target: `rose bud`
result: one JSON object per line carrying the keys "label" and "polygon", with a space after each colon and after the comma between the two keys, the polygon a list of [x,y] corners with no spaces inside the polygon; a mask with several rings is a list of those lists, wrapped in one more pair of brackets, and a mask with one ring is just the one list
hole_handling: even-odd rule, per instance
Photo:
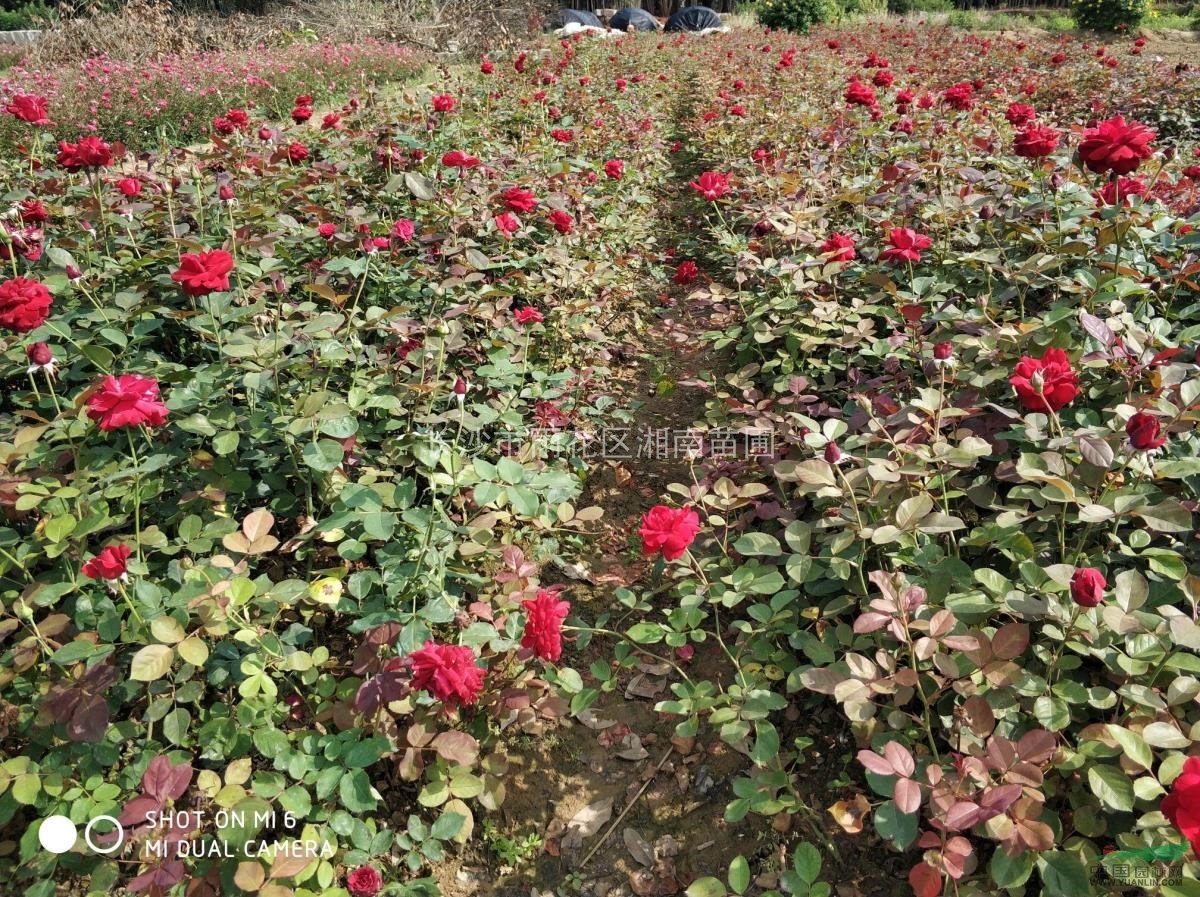
{"label": "rose bud", "polygon": [[1085,567],[1076,570],[1070,582],[1070,590],[1072,599],[1078,606],[1088,608],[1096,607],[1102,602],[1107,583],[1102,573],[1095,568]]}

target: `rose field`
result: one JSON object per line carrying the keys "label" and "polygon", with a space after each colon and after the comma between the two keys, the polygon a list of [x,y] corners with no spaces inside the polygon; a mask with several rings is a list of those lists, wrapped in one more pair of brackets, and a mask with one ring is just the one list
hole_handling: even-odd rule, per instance
{"label": "rose field", "polygon": [[51,69],[21,63],[0,76],[0,896],[559,897],[1200,896],[1200,69],[1143,52],[1144,38],[974,32],[892,19],[796,34],[740,25],[722,33],[541,37],[463,61],[384,43],[325,43]]}

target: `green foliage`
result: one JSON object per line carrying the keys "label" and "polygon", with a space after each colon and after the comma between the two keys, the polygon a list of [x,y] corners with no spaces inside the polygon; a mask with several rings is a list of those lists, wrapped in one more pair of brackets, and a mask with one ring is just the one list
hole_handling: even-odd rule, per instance
{"label": "green foliage", "polygon": [[1153,8],[1153,0],[1071,0],[1071,15],[1079,28],[1101,31],[1126,31],[1137,27],[1150,15]]}
{"label": "green foliage", "polygon": [[25,30],[42,27],[44,23],[53,21],[56,11],[42,0],[35,1],[15,5],[10,8],[0,9],[0,31],[12,31]]}
{"label": "green foliage", "polygon": [[837,7],[833,0],[762,0],[757,7],[757,19],[762,25],[772,28],[807,34],[813,26],[829,21],[836,15]]}

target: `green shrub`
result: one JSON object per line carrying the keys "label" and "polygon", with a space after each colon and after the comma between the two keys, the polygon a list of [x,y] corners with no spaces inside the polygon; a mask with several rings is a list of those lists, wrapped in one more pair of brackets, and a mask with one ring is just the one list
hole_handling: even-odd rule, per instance
{"label": "green shrub", "polygon": [[837,11],[830,0],[763,0],[757,11],[759,22],[768,27],[797,32],[807,33],[813,25],[824,23],[834,17]]}
{"label": "green shrub", "polygon": [[1081,28],[1105,31],[1118,31],[1136,27],[1151,13],[1151,0],[1072,0],[1071,13],[1076,25]]}
{"label": "green shrub", "polygon": [[15,4],[10,8],[0,9],[0,31],[15,31],[32,29],[38,27],[40,22],[51,19],[54,11],[44,3],[38,2]]}

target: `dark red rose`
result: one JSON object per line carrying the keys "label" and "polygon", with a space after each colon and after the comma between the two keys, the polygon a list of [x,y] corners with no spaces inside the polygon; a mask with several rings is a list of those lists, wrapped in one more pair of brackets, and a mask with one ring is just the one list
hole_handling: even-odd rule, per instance
{"label": "dark red rose", "polygon": [[1009,123],[1015,127],[1021,127],[1032,122],[1036,117],[1036,112],[1033,107],[1020,103],[1014,102],[1009,104],[1006,113],[1006,118]]}
{"label": "dark red rose", "polygon": [[1014,140],[1014,152],[1019,156],[1026,158],[1035,159],[1047,157],[1057,148],[1061,135],[1059,131],[1051,126],[1032,123],[1025,126],[1016,136]]}
{"label": "dark red rose", "polygon": [[616,180],[621,180],[624,172],[624,161],[617,159],[610,159],[605,162],[604,167],[605,174],[611,179]]}
{"label": "dark red rose", "polygon": [[1051,347],[1039,360],[1024,355],[1018,363],[1009,381],[1024,406],[1031,411],[1056,412],[1074,400],[1079,393],[1078,378],[1064,350]]}
{"label": "dark red rose", "polygon": [[291,116],[294,122],[298,124],[306,122],[313,116],[313,109],[309,106],[297,106],[292,111]]}
{"label": "dark red rose", "polygon": [[1077,569],[1072,577],[1070,585],[1071,596],[1074,602],[1081,607],[1092,608],[1102,603],[1107,584],[1105,578],[1101,572],[1095,568],[1086,567]]}
{"label": "dark red rose", "polygon": [[1117,115],[1085,131],[1079,149],[1080,159],[1088,170],[1097,173],[1111,173],[1124,176],[1137,169],[1141,163],[1153,154],[1152,142],[1156,136],[1155,131],[1136,121],[1126,121],[1123,116]]}
{"label": "dark red rose", "polygon": [[142,184],[137,178],[122,178],[116,182],[116,187],[125,197],[130,198],[138,196],[142,193]]}
{"label": "dark red rose", "polygon": [[564,234],[572,234],[574,223],[572,216],[566,211],[559,209],[555,209],[550,212],[548,218],[558,232]]}
{"label": "dark red rose", "polygon": [[434,111],[440,113],[448,113],[453,111],[457,106],[457,102],[456,98],[449,94],[439,94],[432,97],[431,105]]}
{"label": "dark red rose", "polygon": [[112,161],[111,147],[104,141],[96,136],[82,137],[76,144],[60,140],[56,161],[66,170],[75,172],[87,169],[95,169],[109,166]]}
{"label": "dark red rose", "polygon": [[382,875],[373,867],[364,865],[356,868],[347,874],[347,889],[353,897],[374,897],[382,887]]}
{"label": "dark red rose", "polygon": [[525,214],[531,212],[538,204],[538,200],[532,191],[514,186],[504,191],[501,197],[509,211]]}
{"label": "dark red rose", "polygon": [[1162,447],[1167,441],[1167,436],[1162,433],[1160,421],[1156,416],[1143,412],[1136,412],[1127,422],[1126,431],[1130,444],[1138,451],[1152,451]]}
{"label": "dark red rose", "polygon": [[304,144],[297,142],[293,142],[289,144],[287,151],[290,162],[297,164],[306,160],[309,156],[309,150]]}
{"label": "dark red rose", "polygon": [[46,287],[38,281],[21,277],[17,277],[0,283],[0,326],[18,333],[26,333],[40,326],[48,317],[52,301],[50,294]]}
{"label": "dark red rose", "polygon": [[26,355],[31,364],[39,368],[44,368],[54,364],[54,357],[52,351],[47,343],[39,341],[31,344],[26,347]]}
{"label": "dark red rose", "polygon": [[462,169],[467,169],[477,167],[480,163],[479,158],[457,150],[445,153],[442,157],[441,161],[444,166]]}

